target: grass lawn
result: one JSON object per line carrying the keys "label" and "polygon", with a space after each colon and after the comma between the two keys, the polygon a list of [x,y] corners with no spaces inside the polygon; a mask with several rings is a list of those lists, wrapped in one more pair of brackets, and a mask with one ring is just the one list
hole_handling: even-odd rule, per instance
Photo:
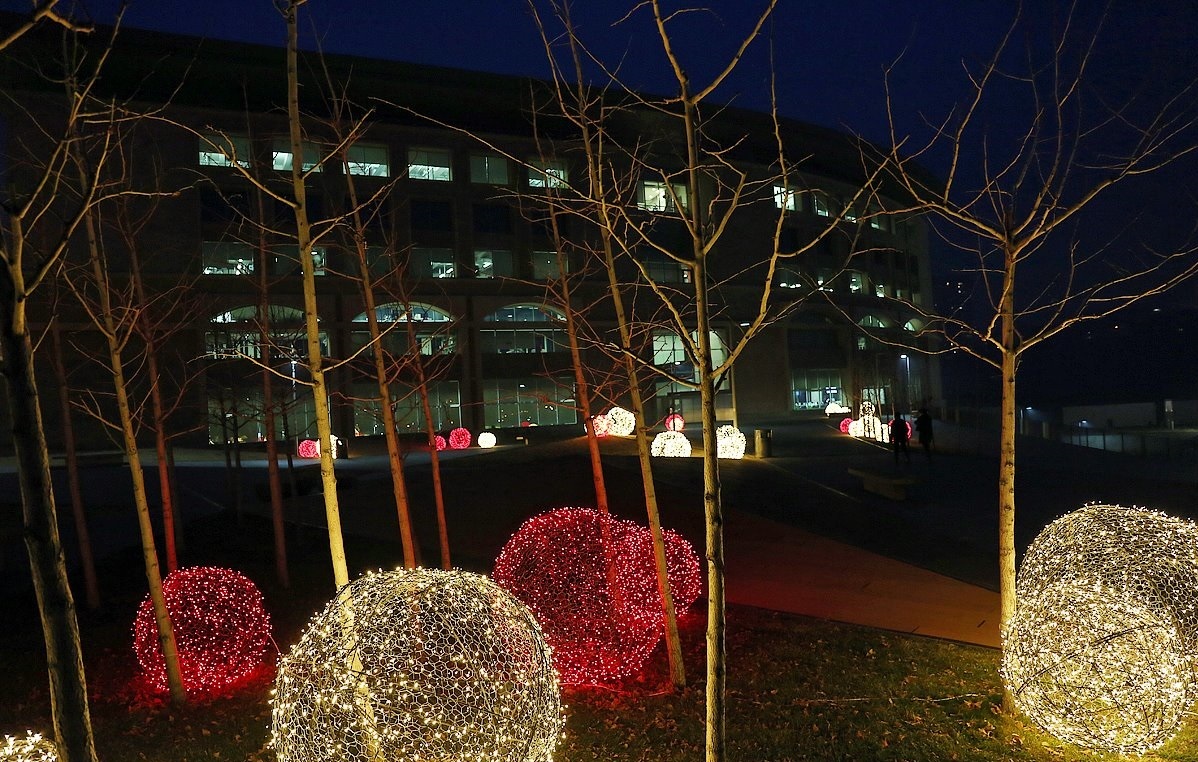
{"label": "grass lawn", "polygon": [[[728,713],[729,759],[775,762],[790,760],[1015,760],[1100,759],[1059,743],[998,712],[997,651],[746,608],[732,608],[729,613]],[[97,743],[102,760],[269,760],[269,673],[236,693],[177,709],[137,688],[130,627],[137,596],[110,594],[102,613],[81,615]],[[690,688],[676,694],[666,691],[664,648],[658,648],[648,670],[638,679],[619,686],[566,691],[568,725],[556,758],[568,762],[632,760],[701,760],[703,745],[704,618],[701,601],[682,623]],[[240,530],[231,516],[222,516],[190,530],[191,553],[200,544],[208,549],[204,563],[232,565],[260,583],[274,620],[279,647],[285,650],[332,591],[325,539],[312,529],[292,539],[293,585],[289,591],[273,585],[265,522],[249,518]],[[40,637],[30,595],[7,601],[9,621],[20,623],[0,631],[0,662],[5,665],[0,687],[0,733],[19,734],[27,728],[49,731],[47,690]],[[114,559],[103,571],[107,588],[142,590],[137,553]],[[349,548],[360,569],[393,565],[394,547],[358,540]],[[1198,761],[1198,736],[1189,731],[1151,758]]]}

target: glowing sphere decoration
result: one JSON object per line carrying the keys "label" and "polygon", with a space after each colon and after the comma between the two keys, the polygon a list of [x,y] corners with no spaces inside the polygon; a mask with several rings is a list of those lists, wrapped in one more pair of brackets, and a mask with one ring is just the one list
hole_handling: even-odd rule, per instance
{"label": "glowing sphere decoration", "polygon": [[727,459],[743,459],[746,447],[746,439],[744,434],[736,427],[729,425],[721,425],[716,429],[717,451],[717,457]]}
{"label": "glowing sphere decoration", "polygon": [[272,742],[279,762],[401,760],[548,762],[559,740],[564,721],[558,681],[541,630],[528,608],[485,576],[465,572],[417,568],[367,574],[343,587],[329,604],[311,620],[299,640],[280,662],[272,702]]}
{"label": "glowing sphere decoration", "polygon": [[864,436],[865,434],[864,422],[860,419],[850,420],[847,433],[853,437],[859,438]]}
{"label": "glowing sphere decoration", "polygon": [[841,433],[849,434],[850,430],[850,427],[853,421],[853,419],[847,417],[842,419],[839,425],[839,429]]}
{"label": "glowing sphere decoration", "polygon": [[[533,609],[553,650],[553,660],[563,684],[580,685],[616,680],[639,672],[660,639],[664,630],[650,530],[592,509],[563,508],[528,519],[503,548],[495,564],[494,580]],[[698,558],[689,544],[675,534],[666,532],[667,570],[676,598],[676,611],[684,611],[702,592]]]}
{"label": "glowing sphere decoration", "polygon": [[448,441],[450,449],[466,449],[471,445],[473,438],[469,430],[463,427],[459,427],[450,431]]}
{"label": "glowing sphere decoration", "polygon": [[1032,543],[1023,559],[1016,585],[1017,609],[1004,634],[1002,676],[1018,708],[1053,736],[1086,748],[1117,753],[1142,753],[1160,746],[1176,734],[1184,714],[1198,697],[1198,525],[1150,510],[1107,505],[1088,505],[1049,524]]}
{"label": "glowing sphere decoration", "polygon": [[680,414],[676,413],[672,413],[667,415],[664,421],[664,425],[667,431],[680,432],[684,430],[685,424],[685,418]]}
{"label": "glowing sphere decoration", "polygon": [[320,454],[319,441],[311,439],[306,439],[299,442],[297,449],[297,456],[302,458],[311,459],[319,458]]}
{"label": "glowing sphere decoration", "polygon": [[55,744],[51,740],[28,730],[25,737],[4,736],[4,743],[0,747],[0,762],[58,762],[59,758]]}
{"label": "glowing sphere decoration", "polygon": [[[271,623],[260,592],[254,583],[237,571],[215,567],[187,567],[171,572],[163,582],[163,591],[176,642],[184,686],[188,692],[208,692],[228,686],[248,676],[263,664],[271,645]],[[147,594],[138,610],[134,624],[134,648],[145,678],[152,687],[163,692],[168,688],[165,668],[152,602]]]}
{"label": "glowing sphere decoration", "polygon": [[591,424],[594,435],[598,438],[604,438],[609,436],[611,425],[608,416],[604,414],[597,414],[591,418]]}
{"label": "glowing sphere decoration", "polygon": [[691,444],[684,434],[674,431],[665,431],[657,434],[651,443],[650,450],[652,457],[689,457],[691,453]]}
{"label": "glowing sphere decoration", "polygon": [[485,430],[478,435],[477,443],[480,448],[489,449],[495,447],[497,442],[495,434]]}
{"label": "glowing sphere decoration", "polygon": [[434,446],[437,451],[443,451],[447,449],[447,445],[446,438],[439,434],[434,436]]}
{"label": "glowing sphere decoration", "polygon": [[610,425],[609,428],[611,434],[615,436],[630,436],[635,432],[636,422],[635,414],[621,407],[613,407],[606,414]]}
{"label": "glowing sphere decoration", "polygon": [[824,411],[827,416],[852,413],[850,408],[834,400],[830,400],[826,406]]}

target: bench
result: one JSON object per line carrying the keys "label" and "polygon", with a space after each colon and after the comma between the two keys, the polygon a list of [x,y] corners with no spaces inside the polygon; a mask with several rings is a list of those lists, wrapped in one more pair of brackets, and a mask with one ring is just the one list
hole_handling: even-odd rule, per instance
{"label": "bench", "polygon": [[886,474],[850,468],[848,473],[861,479],[865,490],[894,500],[907,500],[907,487],[916,483],[915,479],[911,477]]}

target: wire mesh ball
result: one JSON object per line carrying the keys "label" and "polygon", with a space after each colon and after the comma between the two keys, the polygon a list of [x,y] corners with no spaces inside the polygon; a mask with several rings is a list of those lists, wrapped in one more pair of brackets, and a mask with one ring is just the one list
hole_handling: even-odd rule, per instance
{"label": "wire mesh ball", "polygon": [[716,429],[717,451],[717,457],[727,459],[743,459],[746,447],[746,437],[739,429],[731,425],[721,425]]}
{"label": "wire mesh ball", "polygon": [[850,430],[850,427],[853,422],[852,418],[847,417],[842,419],[839,425],[839,429],[841,433],[849,434]]}
{"label": "wire mesh ball", "polygon": [[[621,521],[622,526],[626,531],[619,533],[615,555],[618,561],[620,583],[624,597],[622,603],[624,610],[643,618],[664,633],[664,616],[660,591],[657,581],[657,568],[651,531],[646,527],[642,527],[630,521]],[[675,610],[679,614],[684,613],[702,594],[702,576],[699,558],[692,545],[680,535],[670,529],[662,529],[668,579]]]}
{"label": "wire mesh ball", "polygon": [[657,434],[651,443],[650,450],[652,457],[689,457],[691,453],[691,444],[684,434],[676,431],[665,431]]}
{"label": "wire mesh ball", "polygon": [[448,441],[450,449],[465,449],[471,446],[473,438],[469,430],[463,427],[458,427],[450,431]]}
{"label": "wire mesh ball", "polygon": [[24,737],[4,736],[4,742],[0,747],[0,762],[58,762],[59,756],[54,742],[38,733],[28,731]]}
{"label": "wire mesh ball", "polygon": [[434,446],[435,450],[439,452],[446,450],[447,446],[447,442],[444,436],[438,434],[434,436]]}
{"label": "wire mesh ball", "polygon": [[[183,683],[186,691],[210,691],[230,685],[249,675],[262,665],[271,646],[271,623],[260,592],[254,583],[237,571],[215,567],[187,567],[171,572],[163,581],[162,586],[175,640]],[[168,689],[167,675],[151,598],[148,594],[138,609],[134,623],[134,648],[145,678],[150,685],[161,692]]]}
{"label": "wire mesh ball", "polygon": [[320,458],[319,442],[316,440],[306,439],[300,441],[297,446],[297,456],[301,458],[310,459]]}
{"label": "wire mesh ball", "polygon": [[1049,524],[1030,546],[1022,562],[1016,588],[1016,612],[1004,633],[1003,678],[1018,708],[1052,735],[1086,748],[1121,753],[1142,753],[1166,743],[1177,731],[1184,713],[1198,696],[1195,668],[1198,664],[1198,525],[1154,511],[1107,505],[1088,505]]}
{"label": "wire mesh ball", "polygon": [[[643,566],[629,567],[630,556],[620,552],[628,535],[648,534],[646,529],[592,509],[562,508],[529,519],[506,543],[495,563],[494,580],[533,609],[553,650],[553,660],[564,685],[596,684],[638,673],[662,635],[661,616],[646,615],[644,601],[656,592],[656,576],[641,573]],[[651,545],[644,542],[648,564],[652,567]]]}
{"label": "wire mesh ball", "polygon": [[680,414],[676,413],[672,413],[667,415],[664,421],[664,425],[667,431],[680,432],[684,430],[685,426],[685,418]]}
{"label": "wire mesh ball", "polygon": [[418,569],[370,573],[343,587],[323,611],[313,617],[301,637],[281,661],[272,698],[272,740],[279,762],[398,760],[549,762],[564,725],[558,682],[544,638],[530,610],[488,578],[467,572]]}
{"label": "wire mesh ball", "polygon": [[636,420],[635,415],[631,412],[621,407],[613,407],[606,414],[609,421],[611,434],[615,436],[630,436],[635,432]]}
{"label": "wire mesh ball", "polygon": [[480,448],[487,449],[494,448],[498,442],[496,436],[493,432],[487,431],[479,433],[477,440],[478,445]]}

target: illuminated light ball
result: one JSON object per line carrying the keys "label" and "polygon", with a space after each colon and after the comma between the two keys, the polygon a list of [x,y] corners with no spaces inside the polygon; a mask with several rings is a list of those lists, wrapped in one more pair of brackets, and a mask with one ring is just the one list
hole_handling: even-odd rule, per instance
{"label": "illuminated light ball", "polygon": [[1107,505],[1088,505],[1053,522],[1044,529],[1025,553],[1017,581],[1015,614],[1003,634],[1002,677],[1018,708],[1043,729],[1060,739],[1090,749],[1124,754],[1149,752],[1174,737],[1185,713],[1198,696],[1194,666],[1198,658],[1198,525],[1150,510]]}
{"label": "illuminated light ball", "polygon": [[852,413],[850,408],[834,400],[830,400],[826,406],[824,411],[827,416]]}
{"label": "illuminated light ball", "polygon": [[685,424],[685,419],[681,414],[675,413],[671,413],[665,417],[664,425],[667,431],[680,432],[684,430]]}
{"label": "illuminated light ball", "polygon": [[880,418],[874,415],[863,415],[858,421],[861,425],[861,433],[853,435],[855,436],[884,441],[883,437],[887,435],[882,432],[887,429],[883,424]]}
{"label": "illuminated light ball", "polygon": [[489,449],[495,447],[497,441],[494,433],[485,430],[478,435],[477,443],[480,448]]}
{"label": "illuminated light ball", "polygon": [[865,424],[860,418],[855,420],[850,420],[847,433],[851,436],[856,438],[860,438],[864,436],[865,432],[864,428]]}
{"label": "illuminated light ball", "polygon": [[418,568],[368,574],[348,584],[308,624],[300,639],[280,661],[272,701],[272,743],[279,762],[402,760],[545,762],[551,758],[564,724],[559,685],[545,640],[531,610],[485,576],[465,572]]}
{"label": "illuminated light ball", "polygon": [[[615,680],[638,673],[661,637],[660,616],[657,621],[645,614],[638,598],[634,599],[623,593],[625,584],[643,584],[643,577],[625,571],[618,551],[626,534],[641,532],[637,525],[612,518],[609,514],[586,508],[562,508],[528,519],[505,545],[495,563],[493,579],[532,609],[553,651],[553,662],[564,685],[583,685]],[[612,590],[609,563],[614,567],[616,588]]]}
{"label": "illuminated light ball", "polygon": [[593,434],[598,438],[606,438],[611,432],[611,425],[608,416],[603,414],[597,414],[591,418]]}
{"label": "illuminated light ball", "polygon": [[[625,612],[639,617],[664,632],[662,601],[657,581],[657,569],[651,531],[630,521],[622,521],[625,531],[620,533],[617,548],[620,584],[624,597],[621,603]],[[689,609],[702,593],[702,576],[699,558],[691,544],[673,530],[663,529],[662,533],[667,572],[675,611],[680,614]]]}
{"label": "illuminated light ball", "polygon": [[725,459],[743,459],[746,447],[746,439],[743,433],[735,427],[730,425],[721,425],[716,429],[717,457]]}
{"label": "illuminated light ball", "polygon": [[[161,583],[175,638],[184,686],[188,692],[205,692],[228,686],[249,675],[263,664],[271,644],[271,623],[260,592],[254,583],[237,571],[215,567],[188,567],[171,572]],[[152,602],[148,594],[138,609],[134,624],[134,648],[145,678],[151,686],[160,691],[168,689],[164,658],[161,650]]]}
{"label": "illuminated light ball", "polygon": [[610,425],[609,429],[611,434],[615,436],[630,436],[635,432],[636,422],[636,418],[633,413],[621,407],[613,407],[606,414]]}
{"label": "illuminated light ball", "polygon": [[447,443],[445,438],[441,435],[435,435],[434,440],[434,446],[437,451],[444,451],[447,447]]}
{"label": "illuminated light ball", "polygon": [[320,457],[320,449],[318,440],[308,439],[300,441],[297,447],[297,456],[302,458],[313,459]]}
{"label": "illuminated light ball", "polygon": [[839,425],[839,429],[841,433],[849,434],[851,425],[853,423],[853,419],[847,417],[842,419]]}
{"label": "illuminated light ball", "polygon": [[471,445],[473,438],[469,430],[463,427],[459,427],[450,431],[448,441],[450,449],[466,449]]}
{"label": "illuminated light ball", "polygon": [[54,742],[33,731],[27,731],[25,737],[4,736],[4,743],[0,747],[0,762],[58,762],[59,756]]}
{"label": "illuminated light ball", "polygon": [[674,431],[665,431],[657,434],[651,443],[650,450],[652,457],[689,457],[691,453],[691,444],[684,434]]}

